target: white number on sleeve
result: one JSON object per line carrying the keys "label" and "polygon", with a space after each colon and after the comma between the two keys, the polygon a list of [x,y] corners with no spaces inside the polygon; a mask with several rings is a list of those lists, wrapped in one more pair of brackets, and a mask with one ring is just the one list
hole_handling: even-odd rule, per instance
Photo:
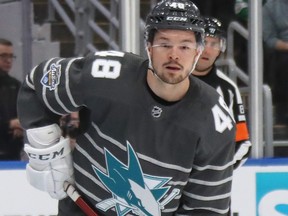
{"label": "white number on sleeve", "polygon": [[92,70],[92,76],[98,78],[104,78],[115,79],[120,76],[121,65],[119,61],[113,60],[100,59],[96,59],[93,63]]}
{"label": "white number on sleeve", "polygon": [[[225,114],[221,108],[216,104],[212,109],[213,116],[214,118],[216,132],[217,131],[221,133],[222,133],[227,129],[231,130],[233,128],[232,119],[230,116],[230,115]],[[229,113],[229,111],[222,97],[220,97],[219,100],[220,105]]]}

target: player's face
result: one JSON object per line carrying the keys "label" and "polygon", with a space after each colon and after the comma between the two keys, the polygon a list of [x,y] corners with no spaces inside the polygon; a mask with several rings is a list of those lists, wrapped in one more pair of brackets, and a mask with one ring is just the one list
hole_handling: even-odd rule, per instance
{"label": "player's face", "polygon": [[220,49],[221,47],[220,40],[219,38],[211,37],[207,36],[206,38],[205,36],[205,46],[203,51],[196,65],[196,71],[199,72],[206,72],[210,70],[220,53]]}
{"label": "player's face", "polygon": [[11,70],[13,59],[13,47],[11,46],[4,45],[0,44],[0,70],[7,72],[9,72]]}
{"label": "player's face", "polygon": [[181,82],[187,78],[191,72],[194,64],[195,58],[198,53],[196,40],[194,32],[190,31],[176,30],[162,30],[156,32],[153,43],[148,46],[148,50],[150,55],[152,64],[154,71],[161,80],[167,83],[172,84],[176,84]]}

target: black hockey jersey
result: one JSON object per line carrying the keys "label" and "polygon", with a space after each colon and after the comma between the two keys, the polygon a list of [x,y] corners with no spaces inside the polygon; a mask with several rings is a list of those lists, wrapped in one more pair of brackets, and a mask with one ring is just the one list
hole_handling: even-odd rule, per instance
{"label": "black hockey jersey", "polygon": [[[77,144],[74,150],[73,156],[76,186],[86,201],[102,215],[147,215],[151,216],[194,215],[225,215],[228,211],[230,201],[233,166],[233,157],[235,150],[235,123],[224,101],[214,89],[196,78],[190,77],[190,88],[182,100],[175,102],[167,102],[156,96],[149,88],[146,79],[149,61],[133,54],[114,51],[103,51],[84,58],[54,58],[40,64],[27,76],[20,92],[18,108],[21,123],[27,129],[57,123],[61,115],[80,110],[80,120],[84,133],[77,137]],[[67,198],[59,202],[59,215],[83,215],[80,210],[75,207],[72,201]]]}
{"label": "black hockey jersey", "polygon": [[237,167],[247,159],[250,153],[251,149],[251,143],[249,139],[249,134],[246,119],[245,113],[245,109],[243,104],[241,95],[239,90],[235,83],[226,75],[214,66],[208,74],[204,76],[196,76],[200,79],[215,88],[220,95],[224,98],[224,100],[228,107],[236,122],[236,138],[235,136],[236,144],[236,153],[234,158],[236,163],[235,162],[235,167]]}

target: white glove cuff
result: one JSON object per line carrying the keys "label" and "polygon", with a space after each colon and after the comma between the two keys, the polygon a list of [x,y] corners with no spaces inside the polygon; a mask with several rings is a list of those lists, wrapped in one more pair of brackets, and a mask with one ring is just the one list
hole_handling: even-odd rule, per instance
{"label": "white glove cuff", "polygon": [[40,190],[48,191],[48,192],[52,190],[50,189],[54,186],[50,184],[53,183],[54,179],[53,179],[51,170],[38,171],[31,167],[30,164],[27,164],[26,169],[27,174],[27,178],[28,182],[36,188]]}
{"label": "white glove cuff", "polygon": [[41,127],[30,129],[27,130],[27,138],[31,146],[38,148],[46,148],[59,142],[61,135],[61,130],[59,126],[60,125],[54,124],[50,125],[49,125]]}
{"label": "white glove cuff", "polygon": [[64,157],[70,153],[71,149],[70,142],[68,138],[64,138],[62,137],[60,141],[56,144],[50,147],[44,149],[40,149],[34,148],[28,144],[25,144],[25,145],[24,149],[27,154],[29,158],[30,163],[45,164],[50,163],[54,161]]}

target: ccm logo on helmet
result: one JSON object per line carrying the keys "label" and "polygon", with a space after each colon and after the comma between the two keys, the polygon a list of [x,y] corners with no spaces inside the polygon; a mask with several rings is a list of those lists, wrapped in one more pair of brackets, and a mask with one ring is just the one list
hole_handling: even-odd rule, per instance
{"label": "ccm logo on helmet", "polygon": [[29,157],[30,158],[36,160],[44,161],[51,160],[63,155],[64,151],[64,148],[63,148],[59,151],[57,151],[45,154],[40,154],[30,153],[32,152],[27,153]]}
{"label": "ccm logo on helmet", "polygon": [[166,19],[166,20],[171,21],[187,21],[187,17],[178,17],[168,16]]}

